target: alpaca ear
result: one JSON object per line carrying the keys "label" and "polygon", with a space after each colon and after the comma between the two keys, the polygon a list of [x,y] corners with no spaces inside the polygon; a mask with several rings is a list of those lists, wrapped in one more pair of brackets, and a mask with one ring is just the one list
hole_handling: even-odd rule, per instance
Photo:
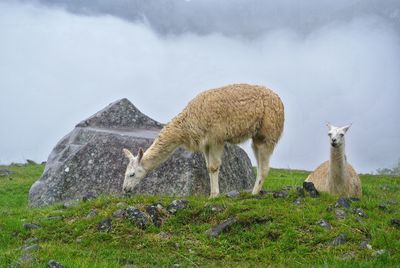
{"label": "alpaca ear", "polygon": [[327,126],[329,131],[332,129],[332,125],[328,122],[327,121],[326,126]]}
{"label": "alpaca ear", "polygon": [[123,150],[124,155],[130,160],[133,160],[134,158],[133,154],[127,149],[125,147]]}
{"label": "alpaca ear", "polygon": [[144,152],[142,148],[139,148],[138,157],[138,162],[140,162],[143,156]]}
{"label": "alpaca ear", "polygon": [[346,133],[350,127],[351,127],[352,123],[346,126],[342,127],[343,131]]}

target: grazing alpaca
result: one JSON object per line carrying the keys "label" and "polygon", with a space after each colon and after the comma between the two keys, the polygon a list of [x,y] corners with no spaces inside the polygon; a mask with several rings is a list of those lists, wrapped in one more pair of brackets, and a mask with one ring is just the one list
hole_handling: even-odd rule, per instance
{"label": "grazing alpaca", "polygon": [[361,182],[356,172],[351,165],[347,162],[345,154],[345,140],[344,136],[350,127],[351,126],[339,127],[335,127],[328,123],[330,143],[331,144],[330,153],[330,160],[323,163],[312,173],[307,177],[306,182],[312,182],[317,190],[323,192],[327,192],[331,194],[349,197],[361,197],[362,193]]}
{"label": "grazing alpaca", "polygon": [[284,119],[284,108],[279,96],[269,89],[261,86],[242,84],[236,84],[203,92],[190,101],[183,111],[170,121],[161,131],[153,143],[145,152],[141,149],[136,157],[127,149],[122,150],[130,161],[127,167],[123,188],[124,192],[129,192],[152,170],[161,164],[173,153],[176,148],[181,147],[191,151],[200,151],[204,154],[209,175],[211,188],[210,197],[215,197],[219,195],[218,176],[225,142],[238,144],[252,137],[252,145],[258,165],[256,182],[252,194],[257,194],[261,189],[265,178],[268,174],[270,157],[283,131]]}

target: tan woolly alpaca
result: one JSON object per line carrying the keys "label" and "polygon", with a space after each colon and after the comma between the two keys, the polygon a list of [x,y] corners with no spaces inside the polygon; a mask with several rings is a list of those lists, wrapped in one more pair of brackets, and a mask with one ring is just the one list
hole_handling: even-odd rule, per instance
{"label": "tan woolly alpaca", "polygon": [[353,167],[347,162],[345,154],[345,141],[344,136],[350,126],[341,127],[334,127],[328,123],[330,142],[331,146],[330,153],[330,160],[323,163],[312,173],[307,177],[306,182],[312,182],[317,190],[323,192],[327,192],[331,194],[349,197],[361,197],[362,194],[361,183],[360,179]]}
{"label": "tan woolly alpaca", "polygon": [[130,159],[125,175],[123,190],[129,192],[152,170],[161,164],[173,153],[176,148],[181,147],[191,151],[200,151],[204,154],[210,178],[211,191],[209,196],[214,197],[219,196],[218,176],[225,142],[238,144],[252,137],[252,145],[257,161],[258,169],[256,182],[252,194],[257,194],[261,190],[263,182],[269,171],[269,159],[283,131],[284,121],[284,107],[278,95],[269,89],[261,86],[242,84],[236,84],[203,92],[190,101],[183,111],[170,121],[162,130],[151,146],[145,152],[141,149],[136,157],[125,148],[124,153]]}

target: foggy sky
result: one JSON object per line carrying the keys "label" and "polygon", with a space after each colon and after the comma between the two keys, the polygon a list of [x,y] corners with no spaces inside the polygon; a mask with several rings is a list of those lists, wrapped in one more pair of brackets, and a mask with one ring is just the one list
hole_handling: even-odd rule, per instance
{"label": "foggy sky", "polygon": [[[398,104],[400,100],[400,50],[399,27],[400,9],[398,1],[339,1],[295,1],[212,1],[208,0],[176,1],[41,1],[0,1],[0,91],[1,95],[0,116],[0,163],[20,162],[29,159],[43,162],[59,139],[73,129],[76,124],[116,99],[127,97],[144,113],[161,122],[166,123],[183,108],[190,99],[203,90],[237,82],[261,84],[271,88],[281,96],[286,108],[285,132],[272,158],[272,167],[313,169],[330,155],[325,124],[328,121],[336,125],[353,124],[347,135],[347,158],[360,173],[394,165],[400,157],[400,125]],[[252,157],[247,143],[245,148]]]}

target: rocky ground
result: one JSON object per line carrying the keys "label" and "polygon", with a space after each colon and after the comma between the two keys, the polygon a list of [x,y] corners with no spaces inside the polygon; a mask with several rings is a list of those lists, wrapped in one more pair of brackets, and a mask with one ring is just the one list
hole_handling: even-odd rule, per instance
{"label": "rocky ground", "polygon": [[400,204],[400,177],[361,175],[364,195],[361,199],[334,197],[315,191],[311,185],[302,183],[308,172],[273,169],[260,195],[253,196],[248,193],[233,191],[213,200],[201,196],[188,198],[153,196],[120,197],[102,196],[95,198],[88,195],[81,199],[64,202],[46,208],[28,209],[26,197],[31,183],[43,172],[43,166],[32,163],[28,165],[1,167],[0,184],[0,267],[192,267],[239,266],[252,267],[267,266],[305,267],[316,266],[348,267],[361,266],[396,267],[400,261]]}

